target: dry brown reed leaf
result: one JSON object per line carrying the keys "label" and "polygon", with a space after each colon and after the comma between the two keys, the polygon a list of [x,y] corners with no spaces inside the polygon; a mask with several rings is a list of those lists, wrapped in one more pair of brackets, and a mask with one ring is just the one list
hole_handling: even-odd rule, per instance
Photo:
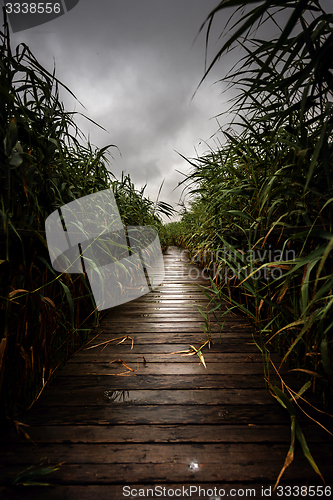
{"label": "dry brown reed leaf", "polygon": [[127,371],[122,372],[118,374],[106,374],[109,376],[128,376],[132,374],[132,372],[127,370]]}
{"label": "dry brown reed leaf", "polygon": [[310,263],[311,262],[307,263],[304,267],[304,270],[302,278],[301,286],[300,291],[302,291],[304,284],[306,276]]}
{"label": "dry brown reed leaf", "polygon": [[249,359],[250,359],[253,364],[253,360],[252,356],[248,356],[241,362],[244,363]]}
{"label": "dry brown reed leaf", "polygon": [[330,431],[322,424],[314,418],[309,415],[299,404],[297,400],[299,399],[308,404],[311,408],[320,413],[324,414],[333,418],[333,415],[331,415],[321,410],[313,405],[299,394],[292,390],[284,381],[281,375],[272,360],[270,359],[271,365],[272,363],[273,368],[280,379],[282,387],[285,387],[288,392],[295,403],[298,407],[308,418],[321,427],[327,432],[331,435],[333,435],[333,433]]}
{"label": "dry brown reed leaf", "polygon": [[5,370],[5,364],[4,359],[5,361],[5,355],[7,348],[7,337],[3,337],[0,343],[0,393],[1,391],[2,383]]}
{"label": "dry brown reed leaf", "polygon": [[19,435],[23,435],[25,439],[29,440],[32,443],[36,446],[37,446],[35,442],[33,441],[29,435],[23,428],[24,427],[32,427],[27,424],[13,420],[13,423],[15,427],[18,434]]}
{"label": "dry brown reed leaf", "polygon": [[277,303],[280,303],[285,295],[288,289],[289,289],[289,284],[291,283],[288,283],[286,287],[285,287],[281,293],[277,298]]}
{"label": "dry brown reed leaf", "polygon": [[118,345],[122,343],[128,339],[131,339],[132,341],[131,349],[133,349],[134,343],[134,342],[133,338],[127,335],[128,336],[123,337],[119,337],[105,341],[99,344],[85,348],[85,350],[86,350],[101,346],[102,345],[106,345],[106,346],[110,343],[117,340],[122,339],[121,341],[116,344]]}
{"label": "dry brown reed leaf", "polygon": [[147,364],[147,361],[144,356],[138,356],[137,359],[137,369],[139,369],[139,359],[141,359],[142,357],[143,361],[144,366],[148,365]]}
{"label": "dry brown reed leaf", "polygon": [[[0,343],[0,374],[2,370],[2,365],[6,350],[7,344],[7,338],[2,338],[1,342]],[[0,380],[1,382],[1,378]]]}
{"label": "dry brown reed leaf", "polygon": [[295,440],[296,436],[295,423],[295,417],[291,417],[291,425],[292,429],[291,434],[291,440],[290,447],[286,456],[284,464],[281,470],[274,486],[273,491],[275,491],[277,487],[284,472],[287,468],[292,462],[294,458]]}
{"label": "dry brown reed leaf", "polygon": [[23,289],[18,289],[11,291],[8,295],[8,296],[10,299],[19,293],[31,293],[27,290]]}
{"label": "dry brown reed leaf", "polygon": [[[265,345],[271,342],[274,337],[278,335],[281,331],[297,326],[298,326],[304,323],[304,320],[302,319],[296,321],[291,323],[280,329],[271,336],[265,343]],[[306,319],[308,319],[307,317]]]}
{"label": "dry brown reed leaf", "polygon": [[[330,431],[322,424],[317,420],[309,415],[299,404],[297,400],[298,399],[300,399],[308,404],[315,410],[319,412],[333,417],[333,416],[326,413],[315,407],[311,404],[304,398],[300,396],[286,385],[286,388],[291,396],[293,400],[300,410],[311,420],[318,425],[324,430],[328,433],[333,436],[333,433]],[[298,396],[297,399],[294,395],[294,394]]]}
{"label": "dry brown reed leaf", "polygon": [[[189,348],[188,350],[174,351],[176,352],[165,353],[165,355],[179,354],[184,355],[194,355],[195,353],[196,352],[192,352]],[[180,354],[183,353],[185,354]]]}
{"label": "dry brown reed leaf", "polygon": [[272,225],[272,226],[268,232],[265,236],[263,240],[263,242],[261,248],[263,248],[272,230],[274,229],[274,225]]}
{"label": "dry brown reed leaf", "polygon": [[61,364],[61,362],[59,362],[49,373],[47,378],[45,381],[45,366],[43,367],[42,374],[42,386],[40,390],[36,396],[34,398],[29,406],[26,411],[28,411],[39,398],[47,385],[49,381],[60,366]]}
{"label": "dry brown reed leaf", "polygon": [[84,345],[79,348],[79,349],[72,354],[72,356],[75,354],[79,352],[92,342],[100,335],[106,330],[103,330],[98,333]]}
{"label": "dry brown reed leaf", "polygon": [[133,372],[136,371],[127,365],[125,363],[122,359],[117,359],[112,361],[111,360],[110,364],[117,362],[121,363],[124,366],[129,370]]}
{"label": "dry brown reed leaf", "polygon": [[305,369],[297,368],[289,370],[290,371],[303,372],[308,374],[317,378],[322,378],[322,375],[319,374],[313,371]]}
{"label": "dry brown reed leaf", "polygon": [[207,367],[205,363],[204,357],[201,351],[202,348],[208,344],[208,345],[210,349],[210,340],[208,340],[203,344],[202,344],[198,349],[192,345],[189,345],[191,349],[178,351],[165,354],[177,354],[179,353],[182,356],[187,356],[196,355],[200,358],[200,362],[207,370]]}
{"label": "dry brown reed leaf", "polygon": [[55,310],[56,308],[56,306],[52,299],[48,298],[50,297],[45,297],[44,295],[43,300],[43,301],[47,303],[53,307]]}
{"label": "dry brown reed leaf", "polygon": [[131,339],[132,340],[131,349],[133,349],[134,343],[134,339],[128,335],[125,337],[119,342],[116,344],[118,345],[122,343],[128,339]]}

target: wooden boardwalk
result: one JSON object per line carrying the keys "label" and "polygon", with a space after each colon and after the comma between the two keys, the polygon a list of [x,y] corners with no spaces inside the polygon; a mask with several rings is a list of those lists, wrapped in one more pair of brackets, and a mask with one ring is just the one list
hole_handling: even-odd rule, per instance
{"label": "wooden boardwalk", "polygon": [[[178,250],[172,249],[165,255],[166,279],[158,289],[134,301],[110,310],[102,322],[102,333],[88,346],[101,345],[91,349],[84,348],[70,360],[50,387],[46,389],[34,407],[21,418],[33,443],[20,440],[15,433],[7,433],[1,445],[0,498],[103,500],[131,498],[222,498],[224,490],[225,497],[241,498],[253,496],[245,490],[255,488],[256,498],[267,496],[274,484],[288,452],[290,439],[290,420],[288,414],[272,397],[264,384],[262,359],[252,337],[253,330],[244,318],[228,312],[222,331],[218,322],[211,318],[212,345],[203,349],[207,370],[196,356],[182,356],[178,351],[188,350],[190,344],[199,347],[207,340],[203,327],[203,320],[195,305],[205,308],[208,302],[197,285],[208,285],[200,270],[183,260]],[[333,485],[332,459],[333,455],[333,441],[328,434],[320,431],[319,427],[307,425],[303,430],[315,458],[328,484]],[[322,484],[304,457],[300,448],[296,446],[295,459],[283,476],[280,485],[318,485]],[[53,486],[9,486],[13,477],[41,459],[47,459],[52,464],[62,464],[58,470],[38,479]]]}

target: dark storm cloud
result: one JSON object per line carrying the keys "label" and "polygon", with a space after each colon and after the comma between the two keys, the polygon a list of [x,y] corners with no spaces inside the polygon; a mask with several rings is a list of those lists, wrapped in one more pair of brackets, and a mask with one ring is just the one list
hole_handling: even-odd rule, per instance
{"label": "dark storm cloud", "polygon": [[15,46],[22,41],[28,44],[35,55],[45,67],[52,71],[54,58],[57,77],[71,89],[86,109],[73,101],[68,94],[62,92],[61,96],[67,108],[82,112],[107,129],[107,133],[78,117],[77,121],[92,143],[100,147],[110,143],[116,144],[121,152],[121,156],[114,149],[111,169],[118,177],[123,170],[130,174],[134,182],[140,186],[148,182],[146,193],[155,200],[161,181],[166,179],[161,198],[174,203],[178,201],[180,191],[171,192],[182,178],[175,170],[187,170],[188,166],[175,150],[187,156],[195,156],[196,149],[200,152],[207,151],[207,146],[203,143],[217,130],[217,124],[209,119],[225,109],[226,96],[221,97],[220,88],[212,85],[218,78],[218,73],[214,72],[191,101],[193,94],[204,72],[205,40],[203,35],[193,44],[201,24],[209,13],[217,5],[217,0],[96,0],[80,0],[76,8],[64,16],[42,26],[13,35],[12,39]]}

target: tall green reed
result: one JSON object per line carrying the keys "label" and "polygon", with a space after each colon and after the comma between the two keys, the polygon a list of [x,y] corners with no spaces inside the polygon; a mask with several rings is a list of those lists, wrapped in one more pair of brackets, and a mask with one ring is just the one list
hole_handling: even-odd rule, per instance
{"label": "tall green reed", "polygon": [[125,225],[153,225],[159,230],[162,226],[160,214],[171,215],[173,207],[163,202],[153,203],[144,196],[144,189],[138,191],[127,175],[118,180],[109,170],[109,150],[112,145],[97,149],[87,141],[75,122],[75,113],[66,110],[59,97],[59,87],[73,93],[51,73],[41,66],[26,44],[20,44],[14,52],[11,47],[8,26],[4,9],[4,28],[0,35],[0,227],[0,320],[4,327],[0,344],[0,384],[1,418],[13,418],[35,400],[59,367],[85,340],[89,332],[98,325],[100,319],[85,275],[68,275],[55,272],[50,264],[44,230],[47,216],[62,205],[82,196],[112,187]]}
{"label": "tall green reed", "polygon": [[[229,7],[235,9],[221,34],[222,46],[207,67],[202,81],[225,53],[238,46],[244,51],[240,61],[220,82],[236,92],[228,110],[232,119],[215,149],[196,159],[185,159],[192,168],[183,183],[190,197],[190,205],[184,209],[181,222],[186,245],[197,262],[201,261],[211,273],[211,288],[217,299],[225,298],[253,321],[259,334],[259,346],[267,361],[270,348],[277,348],[283,356],[303,378],[302,394],[311,387],[321,398],[325,409],[331,409],[333,392],[332,283],[333,246],[332,209],[333,196],[332,179],[333,146],[332,141],[332,104],[333,76],[329,54],[333,49],[333,14],[325,12],[319,1],[262,1],[253,6],[247,2],[224,0],[212,11],[200,29],[206,28],[207,45],[210,39],[213,21]],[[293,444],[296,436],[312,466],[319,473],[295,420],[295,396],[271,385],[267,363],[265,375],[273,396],[291,413]],[[275,39],[266,39],[262,28],[269,25],[279,32]],[[290,14],[283,26],[279,26],[277,14],[282,11]]]}

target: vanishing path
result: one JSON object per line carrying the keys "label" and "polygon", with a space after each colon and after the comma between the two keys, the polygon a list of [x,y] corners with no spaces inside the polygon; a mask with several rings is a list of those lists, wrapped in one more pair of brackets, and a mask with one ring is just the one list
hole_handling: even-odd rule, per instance
{"label": "vanishing path", "polygon": [[[207,370],[196,356],[182,356],[177,351],[188,350],[190,344],[199,347],[207,340],[203,327],[203,319],[196,307],[206,308],[208,301],[197,285],[208,285],[194,265],[190,266],[173,247],[165,256],[166,279],[158,289],[134,301],[110,310],[101,325],[102,333],[88,346],[101,345],[91,349],[84,348],[70,360],[51,386],[45,390],[38,402],[22,419],[34,444],[8,434],[1,446],[0,477],[2,484],[32,464],[46,458],[53,464],[63,463],[58,470],[38,479],[54,485],[49,487],[0,488],[0,498],[100,500],[115,500],[127,498],[222,498],[222,487],[226,497],[240,498],[249,497],[248,488],[256,488],[256,497],[263,498],[262,488],[273,488],[289,448],[290,422],[288,414],[273,398],[264,386],[262,358],[252,339],[252,329],[243,317],[227,313],[222,331],[217,321],[211,316],[212,345],[203,349]],[[333,485],[332,461],[333,453],[332,439],[316,426],[303,429],[313,454],[328,484]],[[280,485],[321,484],[297,445],[294,460],[283,476]]]}

